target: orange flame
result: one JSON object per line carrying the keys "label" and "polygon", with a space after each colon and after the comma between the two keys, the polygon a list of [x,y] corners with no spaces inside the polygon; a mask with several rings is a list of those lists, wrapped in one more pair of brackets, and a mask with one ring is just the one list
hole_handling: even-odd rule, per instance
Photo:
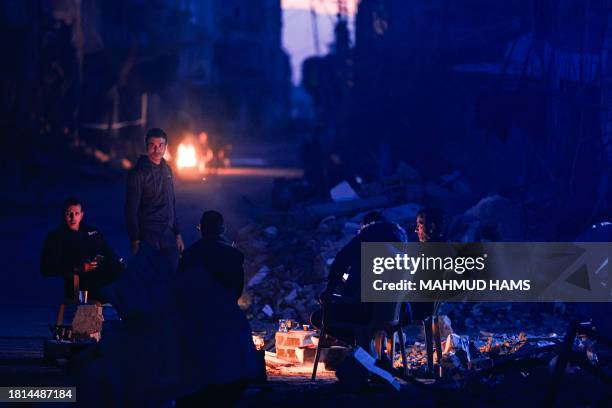
{"label": "orange flame", "polygon": [[197,153],[195,146],[191,143],[187,142],[185,143],[181,143],[178,147],[176,164],[178,169],[193,168],[197,167],[198,163]]}

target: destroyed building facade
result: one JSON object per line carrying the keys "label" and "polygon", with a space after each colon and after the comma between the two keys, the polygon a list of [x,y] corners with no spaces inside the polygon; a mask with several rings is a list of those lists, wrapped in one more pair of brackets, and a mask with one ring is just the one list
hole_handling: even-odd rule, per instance
{"label": "destroyed building facade", "polygon": [[[436,1],[415,3],[398,0],[362,0],[355,18],[355,44],[351,51],[351,77],[346,114],[338,116],[345,124],[338,124],[329,144],[343,146],[341,157],[347,173],[365,180],[377,180],[395,173],[399,164],[405,162],[416,169],[426,180],[435,180],[450,174],[470,186],[473,197],[496,193],[522,203],[529,219],[555,218],[561,227],[532,226],[532,232],[542,238],[571,239],[585,224],[610,215],[609,160],[611,67],[607,50],[612,39],[609,7],[605,1],[586,2],[571,0],[548,2],[525,0],[495,4],[485,1],[456,2]],[[315,104],[320,99],[314,91]]]}
{"label": "destroyed building facade", "polygon": [[288,58],[281,46],[281,1],[263,0],[246,2],[213,0],[193,1],[162,0],[152,5],[142,1],[58,0],[53,2],[29,0],[4,2],[0,7],[3,58],[2,81],[3,99],[0,114],[13,128],[9,132],[25,135],[14,147],[17,152],[56,145],[69,146],[74,143],[92,144],[111,156],[116,152],[135,151],[140,147],[143,128],[163,122],[172,133],[205,131],[225,144],[227,139],[253,138],[276,134],[284,125],[289,112],[290,72]]}

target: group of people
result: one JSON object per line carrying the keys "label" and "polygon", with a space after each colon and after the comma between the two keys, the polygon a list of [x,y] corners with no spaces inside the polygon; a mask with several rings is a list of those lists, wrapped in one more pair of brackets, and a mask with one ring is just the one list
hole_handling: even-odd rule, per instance
{"label": "group of people", "polygon": [[[61,277],[65,280],[64,304],[79,304],[79,294],[88,292],[88,303],[111,303],[121,318],[121,323],[106,330],[100,345],[75,357],[74,372],[82,401],[91,406],[113,406],[121,402],[128,406],[154,401],[164,407],[164,401],[175,400],[177,406],[190,406],[208,399],[212,395],[238,396],[246,381],[258,378],[260,370],[248,322],[237,304],[244,283],[243,254],[224,238],[225,227],[222,213],[212,210],[202,213],[199,225],[202,239],[185,249],[178,220],[172,170],[163,158],[169,140],[162,129],[150,129],[145,136],[146,155],[141,156],[128,175],[125,205],[125,220],[133,257],[127,264],[116,254],[98,229],[83,222],[85,212],[83,202],[76,198],[67,199],[62,208],[60,226],[48,234],[43,246],[40,263],[42,275],[50,277]],[[227,355],[214,350],[220,345],[236,351]]]}
{"label": "group of people", "polygon": [[[202,354],[199,359],[193,359],[201,350],[200,343],[189,346],[186,340],[194,330],[193,325],[175,321],[173,316],[192,316],[190,322],[202,320],[200,330],[212,327],[218,322],[218,331],[227,335],[227,344],[234,342],[244,354],[236,354],[236,364],[246,367],[243,377],[228,369],[226,383],[256,375],[254,352],[247,321],[236,305],[244,286],[244,255],[224,238],[225,227],[222,214],[216,211],[204,211],[200,220],[201,239],[185,250],[177,215],[172,170],[163,158],[168,142],[166,134],[160,129],[150,129],[145,136],[146,155],[141,156],[128,176],[125,206],[125,218],[133,259],[127,269],[97,228],[84,224],[84,204],[77,198],[67,198],[62,208],[61,226],[48,234],[41,254],[41,272],[46,276],[63,277],[65,282],[64,302],[77,303],[79,291],[88,291],[90,301],[101,303],[109,302],[125,303],[126,296],[108,295],[104,288],[130,274],[146,276],[159,262],[164,263],[162,270],[177,271],[175,284],[160,289],[168,291],[168,307],[159,308],[149,314],[164,324],[176,325],[177,342],[183,344],[178,359],[185,361],[175,378],[205,378],[199,370],[203,366],[217,365],[218,369],[214,378],[219,378],[226,364],[208,354]],[[401,226],[388,220],[379,212],[370,212],[363,218],[358,234],[337,254],[331,266],[326,290],[320,296],[321,310],[312,315],[312,325],[321,328],[323,318],[338,322],[364,323],[370,318],[370,304],[360,302],[360,251],[362,242],[407,242],[407,233]],[[417,214],[415,231],[420,242],[442,241],[442,215],[437,209],[424,209]],[[125,360],[116,356],[131,355],[140,351],[137,345],[132,349],[126,348],[127,341],[121,340],[115,346],[117,351],[91,365],[91,373],[116,370]],[[326,326],[327,333],[347,343],[354,342],[354,334],[333,326]],[[207,301],[216,310],[224,309],[223,316],[202,318],[202,309]],[[190,385],[191,393],[195,392],[209,380]],[[410,316],[409,305],[403,313]],[[227,327],[238,327],[234,333]],[[95,378],[92,373],[84,378]],[[166,314],[163,308],[173,310]],[[231,325],[226,321],[233,316]],[[159,298],[153,296],[153,303]]]}
{"label": "group of people", "polygon": [[[318,300],[322,308],[311,315],[311,324],[316,328],[320,329],[324,324],[328,334],[343,342],[350,344],[356,343],[362,346],[368,346],[371,339],[368,333],[360,333],[346,328],[352,326],[364,326],[371,322],[373,309],[372,303],[361,303],[361,244],[367,242],[408,242],[408,235],[406,230],[396,223],[386,219],[380,211],[373,211],[366,214],[360,223],[360,227],[355,237],[339,251],[331,265],[326,288]],[[417,213],[415,221],[416,226],[414,232],[419,242],[443,242],[443,215],[440,209],[434,208],[423,208]],[[415,316],[430,316],[435,314],[435,305],[430,302],[422,302],[411,305],[406,302],[400,310],[400,320],[409,321]]]}
{"label": "group of people", "polygon": [[[242,253],[224,239],[225,226],[222,214],[213,210],[202,213],[199,226],[202,238],[187,250],[182,238],[177,215],[172,169],[163,158],[168,145],[167,134],[161,129],[155,128],[148,131],[145,137],[146,155],[142,155],[128,175],[125,205],[125,221],[133,255],[137,255],[144,245],[162,254],[171,271],[180,270],[198,265],[239,298],[242,291],[244,276]],[[44,276],[64,277],[64,298],[67,303],[77,303],[79,291],[87,291],[91,302],[105,302],[102,287],[118,279],[124,269],[124,263],[116,254],[98,229],[82,222],[85,214],[83,202],[77,198],[67,198],[62,208],[60,226],[47,235],[41,255],[41,271]]]}

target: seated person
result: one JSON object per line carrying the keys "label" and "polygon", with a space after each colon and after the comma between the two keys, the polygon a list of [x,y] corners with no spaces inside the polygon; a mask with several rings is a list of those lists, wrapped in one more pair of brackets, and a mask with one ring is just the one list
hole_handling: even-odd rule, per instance
{"label": "seated person", "polygon": [[[444,242],[443,232],[444,224],[442,211],[438,208],[430,207],[428,208],[423,208],[417,213],[415,222],[416,226],[414,232],[416,233],[418,241],[422,243],[431,242]],[[437,302],[413,302],[412,307],[413,317],[418,320],[422,320],[426,318],[437,314]]]}
{"label": "seated person", "polygon": [[417,213],[416,220],[416,226],[415,231],[419,242],[444,242],[443,231],[444,226],[443,219],[443,215],[440,209],[431,207],[433,208],[423,208]]}
{"label": "seated person", "polygon": [[[351,241],[338,252],[330,268],[327,287],[320,297],[322,309],[313,313],[311,317],[311,324],[317,328],[321,328],[323,318],[330,323],[334,321],[361,325],[366,325],[372,319],[372,303],[362,303],[360,299],[361,293],[361,242],[406,242],[406,233],[400,226],[395,223],[387,221],[379,212],[371,212],[365,216],[358,233]],[[361,346],[368,345],[370,340],[367,336],[360,339],[352,332],[326,325],[327,334],[349,344],[356,339]]]}
{"label": "seated person", "polygon": [[84,214],[81,201],[75,198],[70,198],[65,201],[62,211],[62,218],[61,225],[47,235],[42,251],[40,262],[41,273],[47,277],[64,277],[64,298],[66,303],[78,303],[78,293],[74,293],[74,276],[77,275],[79,279],[79,290],[88,291],[90,300],[103,302],[99,289],[117,278],[123,269],[123,265],[97,228],[83,224],[82,221]]}
{"label": "seated person", "polygon": [[244,255],[227,241],[224,236],[225,229],[224,220],[222,214],[216,211],[205,211],[201,218],[199,226],[202,238],[190,247],[184,251],[179,267],[179,273],[189,269],[198,269],[209,274],[223,287],[231,291],[237,300],[241,296],[244,285],[244,271],[243,267]]}

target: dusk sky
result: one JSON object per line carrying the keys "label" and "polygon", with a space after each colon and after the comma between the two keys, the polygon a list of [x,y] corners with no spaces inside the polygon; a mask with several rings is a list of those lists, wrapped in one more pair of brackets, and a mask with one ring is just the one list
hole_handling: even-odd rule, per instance
{"label": "dusk sky", "polygon": [[[321,53],[325,54],[329,49],[329,45],[333,40],[333,29],[336,18],[337,6],[337,0],[282,0],[283,14],[283,46],[290,56],[293,74],[293,84],[298,84],[301,78],[301,63],[306,58],[316,54],[314,41],[311,12],[310,13],[312,3],[317,14],[318,35]],[[349,15],[354,15],[357,0],[347,0]],[[352,32],[352,18],[349,26]]]}

